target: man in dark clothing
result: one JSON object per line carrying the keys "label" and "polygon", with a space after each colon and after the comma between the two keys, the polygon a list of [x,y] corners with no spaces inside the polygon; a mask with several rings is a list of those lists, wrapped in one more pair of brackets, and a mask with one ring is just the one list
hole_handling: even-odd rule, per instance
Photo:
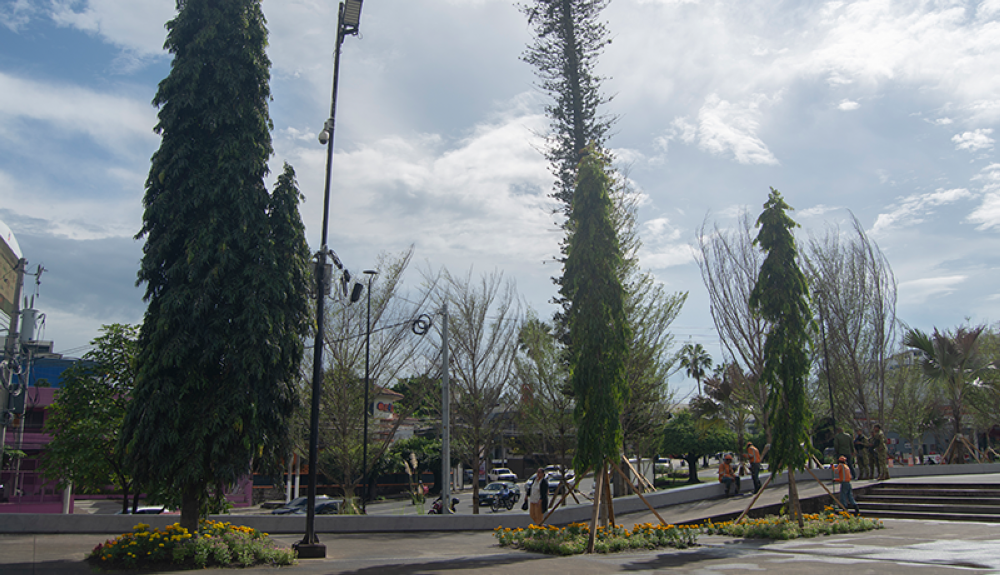
{"label": "man in dark clothing", "polygon": [[865,479],[864,470],[866,466],[866,460],[865,455],[867,447],[867,439],[864,435],[861,429],[857,429],[853,442],[855,457],[852,473],[853,478],[858,479]]}
{"label": "man in dark clothing", "polygon": [[840,457],[844,457],[849,467],[853,469],[854,466],[852,453],[853,449],[853,444],[852,437],[844,431],[842,427],[838,426],[835,429],[835,435],[833,440],[834,454],[834,460],[838,462]]}

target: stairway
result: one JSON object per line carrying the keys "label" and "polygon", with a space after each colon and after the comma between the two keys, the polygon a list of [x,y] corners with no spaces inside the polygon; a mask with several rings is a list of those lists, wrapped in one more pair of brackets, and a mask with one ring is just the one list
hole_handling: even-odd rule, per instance
{"label": "stairway", "polygon": [[863,516],[882,518],[913,519],[935,519],[949,521],[972,521],[1000,523],[1000,484],[983,485],[968,483],[907,483],[893,480],[856,489],[855,496]]}

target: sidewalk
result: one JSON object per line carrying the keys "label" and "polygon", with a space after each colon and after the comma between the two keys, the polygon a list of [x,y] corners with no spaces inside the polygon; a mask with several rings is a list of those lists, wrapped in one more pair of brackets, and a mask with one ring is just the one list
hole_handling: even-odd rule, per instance
{"label": "sidewalk", "polygon": [[[872,532],[776,542],[701,536],[698,547],[686,550],[662,550],[586,556],[556,557],[498,548],[491,532],[462,532],[384,533],[319,535],[327,550],[327,559],[300,561],[299,565],[278,570],[267,567],[238,570],[205,570],[212,573],[246,574],[283,573],[298,575],[403,574],[488,575],[506,573],[530,573],[534,575],[583,575],[613,573],[728,573],[759,570],[774,574],[843,575],[846,568],[853,574],[908,575],[947,573],[1000,573],[1000,524],[885,520],[886,529]],[[68,574],[91,574],[90,567],[81,561],[95,544],[118,534],[98,535],[0,535],[0,571],[3,575]],[[751,499],[744,497],[701,501],[660,509],[660,513],[669,523],[682,523],[710,516],[742,511]],[[951,476],[912,478],[907,481],[997,483],[1000,477],[981,475],[973,477]],[[656,520],[648,511],[617,518],[623,525]],[[780,501],[788,488],[767,489],[760,499]],[[803,498],[823,492],[818,484],[799,484]],[[273,538],[289,546],[302,536],[280,535]]]}

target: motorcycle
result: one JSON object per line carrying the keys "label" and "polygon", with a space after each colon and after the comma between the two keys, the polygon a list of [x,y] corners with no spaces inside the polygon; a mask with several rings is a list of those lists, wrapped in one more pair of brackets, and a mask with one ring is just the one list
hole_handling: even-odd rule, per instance
{"label": "motorcycle", "polygon": [[[439,497],[432,503],[431,508],[428,512],[430,514],[442,514],[443,509],[441,497]],[[455,507],[459,502],[459,498],[451,498],[450,513],[455,513]]]}
{"label": "motorcycle", "polygon": [[491,511],[496,512],[503,507],[510,511],[514,505],[514,497],[513,492],[507,490],[506,494],[502,492],[495,496],[491,503]]}

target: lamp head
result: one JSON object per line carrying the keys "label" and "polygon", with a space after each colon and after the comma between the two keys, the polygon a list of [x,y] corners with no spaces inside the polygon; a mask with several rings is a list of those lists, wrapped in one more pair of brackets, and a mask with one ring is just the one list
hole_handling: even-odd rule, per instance
{"label": "lamp head", "polygon": [[360,23],[360,18],[363,0],[346,0],[343,4],[342,21],[341,23],[344,29],[345,34],[357,34]]}

